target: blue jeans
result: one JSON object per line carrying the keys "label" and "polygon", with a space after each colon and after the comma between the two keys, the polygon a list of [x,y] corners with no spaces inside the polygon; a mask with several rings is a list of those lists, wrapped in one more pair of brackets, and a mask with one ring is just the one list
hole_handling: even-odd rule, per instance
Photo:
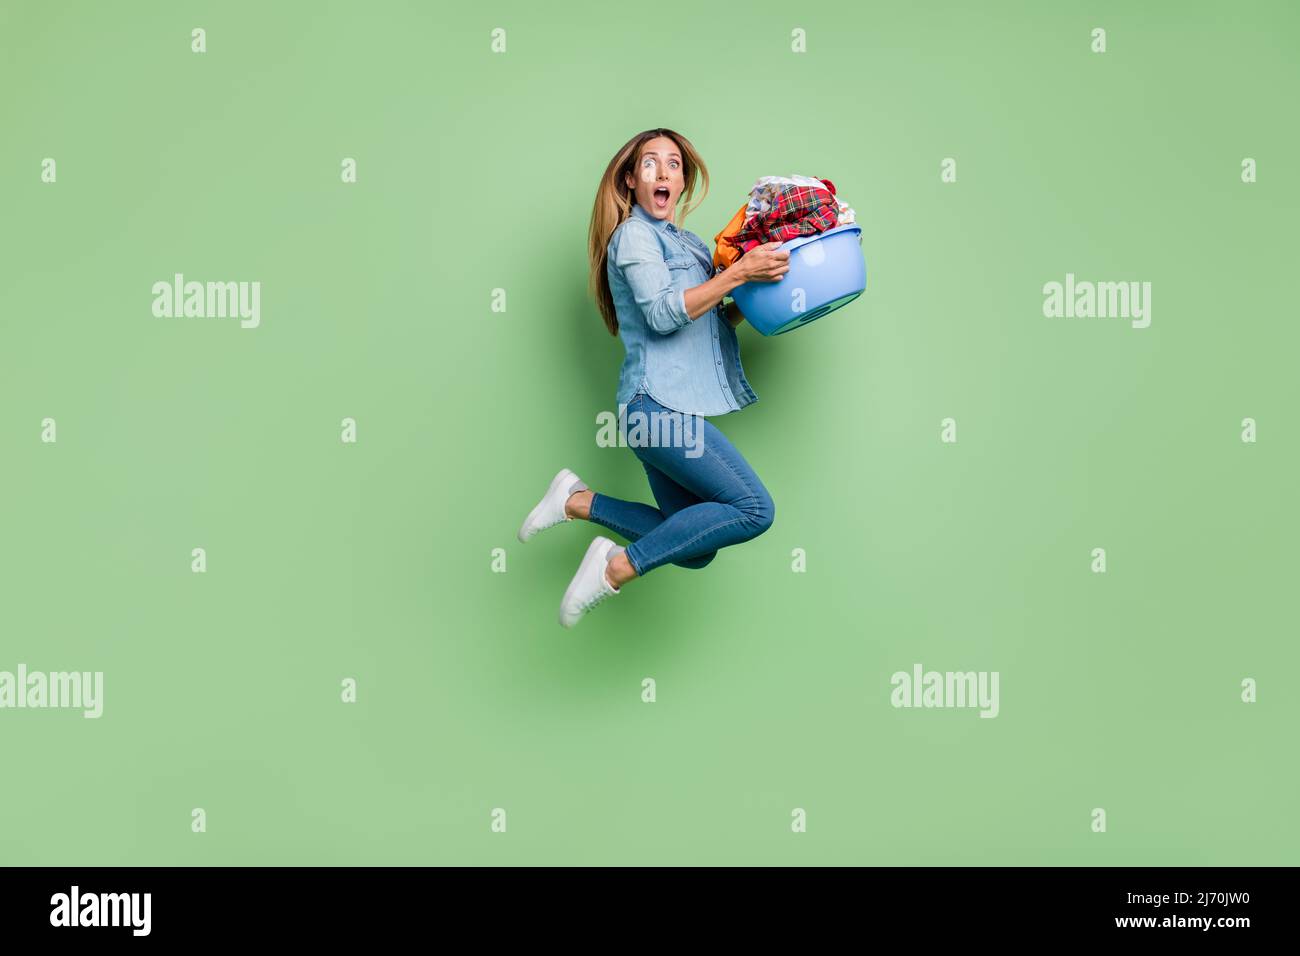
{"label": "blue jeans", "polygon": [[[594,493],[590,507],[589,519],[629,539],[626,555],[638,577],[667,563],[698,570],[710,563],[720,548],[750,540],[768,529],[774,521],[774,503],[752,468],[723,434],[703,417],[673,412],[641,392],[626,405],[627,441],[643,465],[658,508]],[[637,412],[657,422],[657,416],[675,416],[686,426],[680,433],[686,439],[662,442],[636,440],[635,424]]]}

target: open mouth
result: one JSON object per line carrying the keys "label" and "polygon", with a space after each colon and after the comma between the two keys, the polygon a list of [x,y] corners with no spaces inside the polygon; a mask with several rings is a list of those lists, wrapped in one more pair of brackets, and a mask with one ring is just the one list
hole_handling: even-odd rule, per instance
{"label": "open mouth", "polygon": [[654,194],[654,202],[657,208],[666,208],[670,199],[670,190],[664,186],[660,186],[655,189]]}

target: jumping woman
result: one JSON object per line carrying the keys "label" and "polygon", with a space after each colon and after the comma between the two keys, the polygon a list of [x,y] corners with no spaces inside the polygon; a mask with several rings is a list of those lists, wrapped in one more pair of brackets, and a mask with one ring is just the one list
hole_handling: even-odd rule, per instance
{"label": "jumping woman", "polygon": [[643,466],[657,507],[622,500],[592,491],[571,469],[561,469],[517,532],[521,542],[548,528],[576,518],[595,522],[628,540],[626,548],[601,535],[592,541],[561,601],[560,623],[571,628],[593,607],[631,582],[668,563],[695,570],[709,565],[720,548],[750,540],[770,528],[775,516],[772,498],[749,464],[708,418],[737,411],[758,400],[743,374],[735,328],[744,319],[733,301],[721,302],[734,288],[748,281],[778,281],[788,270],[789,255],[775,241],[753,249],[714,276],[711,251],[699,237],[677,225],[695,207],[688,204],[700,176],[707,196],[709,177],[704,163],[688,139],[669,129],[654,129],[637,134],[612,157],[599,183],[589,233],[590,291],[611,334],[621,337],[625,350],[616,396],[623,428],[634,415],[645,421],[688,416],[699,426],[703,443],[627,441]]}

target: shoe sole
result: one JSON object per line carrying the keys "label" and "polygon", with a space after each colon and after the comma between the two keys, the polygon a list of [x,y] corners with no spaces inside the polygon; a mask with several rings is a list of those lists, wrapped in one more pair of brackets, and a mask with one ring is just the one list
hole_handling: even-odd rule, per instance
{"label": "shoe sole", "polygon": [[532,535],[525,536],[525,531],[541,511],[547,500],[565,479],[576,479],[576,475],[566,468],[561,470],[552,481],[548,487],[547,491],[530,512],[517,533],[518,540],[523,544],[538,532],[534,531]]}

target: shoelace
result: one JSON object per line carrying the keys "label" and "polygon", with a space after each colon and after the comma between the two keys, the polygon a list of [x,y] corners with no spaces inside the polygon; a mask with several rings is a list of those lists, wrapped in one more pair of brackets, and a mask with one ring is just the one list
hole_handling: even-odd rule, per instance
{"label": "shoelace", "polygon": [[594,596],[583,603],[581,607],[584,611],[589,610],[610,596],[613,592],[608,590],[602,590]]}
{"label": "shoelace", "polygon": [[605,577],[605,571],[602,567],[601,572],[601,590],[581,605],[583,611],[588,610],[600,603],[610,596],[618,592],[611,587]]}

